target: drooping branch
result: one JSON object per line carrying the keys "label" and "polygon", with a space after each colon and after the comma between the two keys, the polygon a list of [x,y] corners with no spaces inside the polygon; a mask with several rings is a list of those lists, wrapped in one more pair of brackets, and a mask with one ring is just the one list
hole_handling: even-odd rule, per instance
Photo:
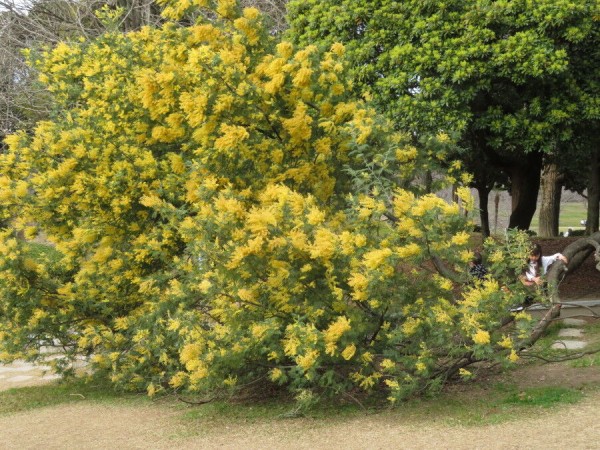
{"label": "drooping branch", "polygon": [[520,350],[532,346],[543,334],[549,325],[554,319],[558,317],[560,313],[561,305],[559,304],[554,304],[546,313],[534,328],[532,332],[529,337],[522,342],[521,341]]}
{"label": "drooping branch", "polygon": [[457,273],[450,269],[437,255],[431,254],[431,260],[433,264],[436,269],[442,276],[451,280],[457,283],[464,283],[466,280]]}
{"label": "drooping branch", "polygon": [[596,349],[596,350],[581,352],[558,358],[548,358],[544,356],[536,354],[528,353],[523,355],[524,357],[531,358],[539,359],[547,363],[562,362],[572,360],[579,359],[583,357],[592,355],[600,353],[600,349]]}

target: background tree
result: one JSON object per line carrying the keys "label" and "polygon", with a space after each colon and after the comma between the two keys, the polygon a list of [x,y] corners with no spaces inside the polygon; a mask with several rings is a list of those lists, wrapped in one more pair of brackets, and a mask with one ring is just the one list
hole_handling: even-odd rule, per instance
{"label": "background tree", "polygon": [[[561,93],[574,78],[570,71],[570,62],[577,48],[587,48],[597,26],[597,3],[592,1],[572,2],[551,0],[532,3],[516,1],[459,1],[431,2],[409,1],[398,2],[374,1],[365,4],[342,0],[289,2],[290,36],[300,42],[328,42],[339,40],[346,44],[353,64],[357,91],[372,94],[376,103],[400,127],[407,127],[415,133],[438,132],[441,128],[460,137],[458,143],[472,155],[466,161],[489,161],[495,169],[509,175],[513,206],[509,226],[527,229],[535,211],[544,155],[562,151],[562,144],[573,137],[569,125],[573,120],[572,101],[561,104]],[[481,164],[467,167],[474,172],[481,198],[486,197],[485,186],[490,186],[489,171],[481,172]]]}
{"label": "background tree", "polygon": [[[0,118],[0,136],[5,136],[19,129],[30,129],[36,121],[48,116],[51,110],[48,96],[37,82],[37,72],[27,65],[22,53],[24,49],[40,49],[45,46],[52,46],[64,41],[72,41],[81,38],[92,38],[105,32],[107,26],[124,31],[138,29],[144,25],[149,25],[160,21],[159,8],[155,2],[147,0],[138,0],[115,2],[88,0],[82,1],[60,0],[40,0],[26,1],[0,0],[0,37],[3,44],[0,50],[0,107],[2,111]],[[117,22],[111,23],[107,15],[110,10],[116,8],[120,11]]]}
{"label": "background tree", "polygon": [[287,13],[286,5],[288,0],[243,0],[239,3],[244,7],[254,7],[260,10],[267,20],[267,26],[269,26],[270,32],[274,34],[282,34],[288,27],[286,15]]}

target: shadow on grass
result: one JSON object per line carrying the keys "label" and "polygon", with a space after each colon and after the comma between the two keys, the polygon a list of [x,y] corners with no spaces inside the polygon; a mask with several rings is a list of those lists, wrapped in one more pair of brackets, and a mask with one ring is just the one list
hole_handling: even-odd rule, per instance
{"label": "shadow on grass", "polygon": [[234,422],[255,423],[277,420],[283,421],[309,419],[314,426],[318,426],[322,422],[329,425],[367,416],[376,416],[383,420],[419,425],[434,423],[453,426],[474,426],[504,423],[532,416],[541,408],[548,408],[577,403],[584,398],[584,393],[579,389],[551,386],[520,389],[515,385],[498,384],[484,388],[475,385],[472,391],[466,390],[459,392],[443,393],[430,398],[415,398],[392,407],[383,400],[366,405],[360,406],[355,403],[320,403],[298,416],[291,416],[287,413],[296,406],[292,400],[283,400],[263,402],[259,404],[232,404],[224,401],[187,409],[180,418],[188,425],[219,426]]}

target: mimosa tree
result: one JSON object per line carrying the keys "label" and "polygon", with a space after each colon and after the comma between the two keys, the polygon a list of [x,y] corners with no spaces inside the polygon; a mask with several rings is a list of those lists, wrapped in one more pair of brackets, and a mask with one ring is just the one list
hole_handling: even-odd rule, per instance
{"label": "mimosa tree", "polygon": [[[165,18],[200,17],[187,27],[172,23],[125,34],[108,33],[95,40],[60,46],[29,56],[59,106],[53,120],[39,123],[32,134],[18,133],[8,138],[9,151],[0,158],[1,213],[12,225],[1,232],[0,333],[4,358],[40,358],[39,345],[55,343],[71,358],[87,354],[97,375],[106,375],[117,385],[149,391],[217,393],[259,381],[282,385],[294,391],[339,394],[358,387],[365,390],[386,389],[392,401],[422,389],[435,388],[455,374],[471,376],[466,367],[479,360],[515,361],[517,341],[525,336],[529,319],[521,314],[512,330],[500,328],[510,306],[523,298],[514,276],[528,251],[523,237],[490,248],[492,278],[464,285],[466,264],[471,259],[469,225],[457,205],[431,195],[420,195],[415,178],[426,161],[367,104],[350,97],[343,45],[297,47],[268,36],[257,9],[240,10],[234,1],[166,2]],[[41,235],[49,245],[34,255],[28,240]],[[466,187],[458,192],[464,207],[473,209]],[[57,369],[70,370],[64,360]],[[507,295],[500,286],[512,287]]]}

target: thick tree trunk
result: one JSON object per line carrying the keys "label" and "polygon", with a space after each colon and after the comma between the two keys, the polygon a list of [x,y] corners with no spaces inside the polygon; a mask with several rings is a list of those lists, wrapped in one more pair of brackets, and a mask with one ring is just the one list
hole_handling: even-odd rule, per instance
{"label": "thick tree trunk", "polygon": [[528,230],[537,206],[537,200],[540,184],[540,179],[542,163],[542,156],[538,153],[532,153],[527,155],[526,164],[513,166],[509,170],[511,181],[512,213],[509,220],[509,228],[516,228],[524,230]]}
{"label": "thick tree trunk", "polygon": [[589,177],[587,187],[588,200],[586,232],[589,235],[598,231],[599,229],[600,207],[600,168],[598,151],[596,150],[591,157]]}
{"label": "thick tree trunk", "polygon": [[539,226],[538,235],[545,237],[553,237],[558,236],[559,228],[559,224],[560,204],[562,188],[561,178],[556,163],[550,163],[545,165],[542,171],[541,182],[542,199],[541,200],[539,218]]}
{"label": "thick tree trunk", "polygon": [[476,186],[477,192],[478,190],[479,199],[481,230],[484,237],[490,236],[489,210],[489,204],[488,200],[490,189],[485,186]]}

